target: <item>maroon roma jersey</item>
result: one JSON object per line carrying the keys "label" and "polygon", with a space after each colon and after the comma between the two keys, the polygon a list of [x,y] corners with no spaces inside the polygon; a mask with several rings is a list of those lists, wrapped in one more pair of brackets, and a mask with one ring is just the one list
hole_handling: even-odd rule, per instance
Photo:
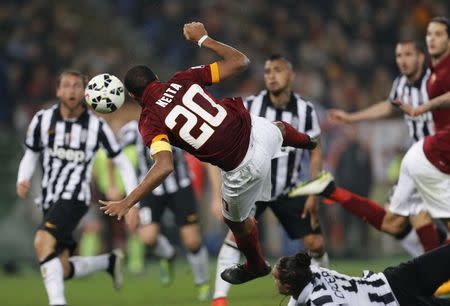
{"label": "maroon roma jersey", "polygon": [[[425,138],[423,147],[425,155],[432,164],[441,171],[450,175],[450,108],[443,108],[441,109],[436,109],[432,111],[433,119],[435,126],[436,134]],[[450,54],[439,63],[432,68],[432,73],[427,84],[427,89],[430,100],[447,92],[450,91]]]}
{"label": "maroon roma jersey", "polygon": [[148,85],[142,96],[142,111],[139,122],[139,129],[144,141],[147,146],[151,147],[152,143],[165,138],[173,145],[190,153],[202,161],[213,164],[226,171],[233,170],[240,164],[247,152],[250,140],[251,126],[251,120],[250,115],[244,106],[241,98],[228,98],[221,100],[215,99],[204,87],[219,81],[219,76],[217,62],[210,65],[194,67],[184,71],[175,73],[167,82],[155,81]]}

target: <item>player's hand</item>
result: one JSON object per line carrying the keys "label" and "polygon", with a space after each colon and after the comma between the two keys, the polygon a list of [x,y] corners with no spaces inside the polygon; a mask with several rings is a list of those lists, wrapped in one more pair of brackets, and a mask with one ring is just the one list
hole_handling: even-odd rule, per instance
{"label": "player's hand", "polygon": [[19,197],[23,199],[25,199],[27,196],[29,189],[31,185],[30,181],[26,180],[24,181],[18,182],[16,186],[16,192]]}
{"label": "player's hand", "polygon": [[183,33],[186,39],[193,42],[197,43],[199,39],[203,36],[208,34],[203,24],[199,22],[192,22],[184,25],[183,29]]}
{"label": "player's hand", "polygon": [[421,105],[419,107],[415,108],[408,104],[404,103],[403,103],[398,99],[391,101],[391,104],[403,111],[406,114],[410,116],[415,117],[420,115],[426,112],[426,111],[422,110]]}
{"label": "player's hand", "polygon": [[131,206],[125,198],[125,199],[117,201],[107,201],[99,200],[99,204],[104,205],[99,208],[106,214],[112,217],[117,215],[117,220],[121,220],[128,212],[130,210],[130,206]]}
{"label": "player's hand", "polygon": [[309,215],[311,226],[313,230],[317,229],[319,225],[318,216],[318,201],[316,196],[309,196],[306,201],[302,215],[303,219],[308,217]]}
{"label": "player's hand", "polygon": [[330,122],[333,123],[349,123],[353,122],[351,120],[350,114],[342,110],[336,109],[330,109],[327,113],[327,117]]}

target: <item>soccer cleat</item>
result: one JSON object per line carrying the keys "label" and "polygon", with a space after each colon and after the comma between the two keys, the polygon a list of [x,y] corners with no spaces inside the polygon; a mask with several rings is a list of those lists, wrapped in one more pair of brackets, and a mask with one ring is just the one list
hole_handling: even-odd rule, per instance
{"label": "soccer cleat", "polygon": [[161,258],[159,262],[160,281],[161,285],[166,286],[170,286],[173,280],[173,276],[174,272],[173,266],[175,257],[175,255],[168,259],[166,258]]}
{"label": "soccer cleat", "polygon": [[221,298],[216,298],[212,300],[211,306],[226,306],[228,305],[227,298],[225,297],[219,297]]}
{"label": "soccer cleat", "polygon": [[209,283],[205,283],[198,286],[198,295],[197,297],[200,302],[202,302],[210,300],[211,296],[211,292]]}
{"label": "soccer cleat", "polygon": [[241,284],[252,280],[256,278],[262,277],[268,275],[271,271],[271,267],[269,263],[265,261],[265,266],[263,270],[256,272],[250,271],[246,268],[244,264],[237,264],[229,268],[224,270],[221,274],[221,278],[229,283],[234,284]]}
{"label": "soccer cleat", "polygon": [[113,287],[117,290],[121,289],[123,286],[123,280],[124,282],[123,274],[124,254],[122,250],[120,249],[116,249],[111,252],[110,257],[110,261],[109,266],[107,271],[111,276],[113,280]]}
{"label": "soccer cleat", "polygon": [[321,195],[328,196],[334,191],[335,187],[334,179],[331,173],[323,171],[319,176],[313,179],[308,180],[298,185],[293,187],[288,193],[288,197],[292,197],[314,195]]}
{"label": "soccer cleat", "polygon": [[439,287],[434,294],[436,296],[441,296],[446,295],[450,293],[450,280],[446,282]]}

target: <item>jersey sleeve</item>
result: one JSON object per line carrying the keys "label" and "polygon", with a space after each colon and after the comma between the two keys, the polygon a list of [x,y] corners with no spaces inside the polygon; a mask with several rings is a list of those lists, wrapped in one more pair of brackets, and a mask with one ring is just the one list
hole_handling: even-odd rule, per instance
{"label": "jersey sleeve", "polygon": [[185,80],[189,80],[202,86],[208,86],[220,82],[220,78],[218,66],[217,62],[208,65],[204,65],[192,67],[184,71],[179,72],[174,75],[171,80],[175,81],[178,79]]}
{"label": "jersey sleeve", "polygon": [[117,156],[121,151],[121,148],[113,132],[107,123],[103,120],[101,120],[99,131],[99,141],[100,145],[104,148],[109,158],[113,158]]}
{"label": "jersey sleeve", "polygon": [[305,124],[305,133],[309,135],[312,138],[320,137],[321,131],[317,114],[314,107],[312,103],[308,102],[307,103],[306,111]]}
{"label": "jersey sleeve", "polygon": [[41,112],[37,112],[39,113],[36,113],[29,125],[27,131],[25,141],[25,146],[29,149],[35,152],[39,152],[43,150],[43,145],[41,137],[41,133],[42,119],[43,113]]}
{"label": "jersey sleeve", "polygon": [[165,130],[157,117],[150,115],[153,113],[149,113],[142,117],[139,123],[139,130],[144,142],[145,146],[150,147],[150,155],[152,156],[157,153],[163,151],[172,151],[168,136]]}

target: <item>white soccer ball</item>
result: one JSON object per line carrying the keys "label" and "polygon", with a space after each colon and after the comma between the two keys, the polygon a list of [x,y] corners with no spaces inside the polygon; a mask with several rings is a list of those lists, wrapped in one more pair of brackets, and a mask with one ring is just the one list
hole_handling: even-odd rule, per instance
{"label": "white soccer ball", "polygon": [[122,82],[115,76],[110,74],[104,73],[105,74],[100,74],[92,78],[88,83],[85,89],[85,99],[88,104],[97,112],[102,113],[109,113],[113,112],[122,106],[124,102],[124,86]]}

